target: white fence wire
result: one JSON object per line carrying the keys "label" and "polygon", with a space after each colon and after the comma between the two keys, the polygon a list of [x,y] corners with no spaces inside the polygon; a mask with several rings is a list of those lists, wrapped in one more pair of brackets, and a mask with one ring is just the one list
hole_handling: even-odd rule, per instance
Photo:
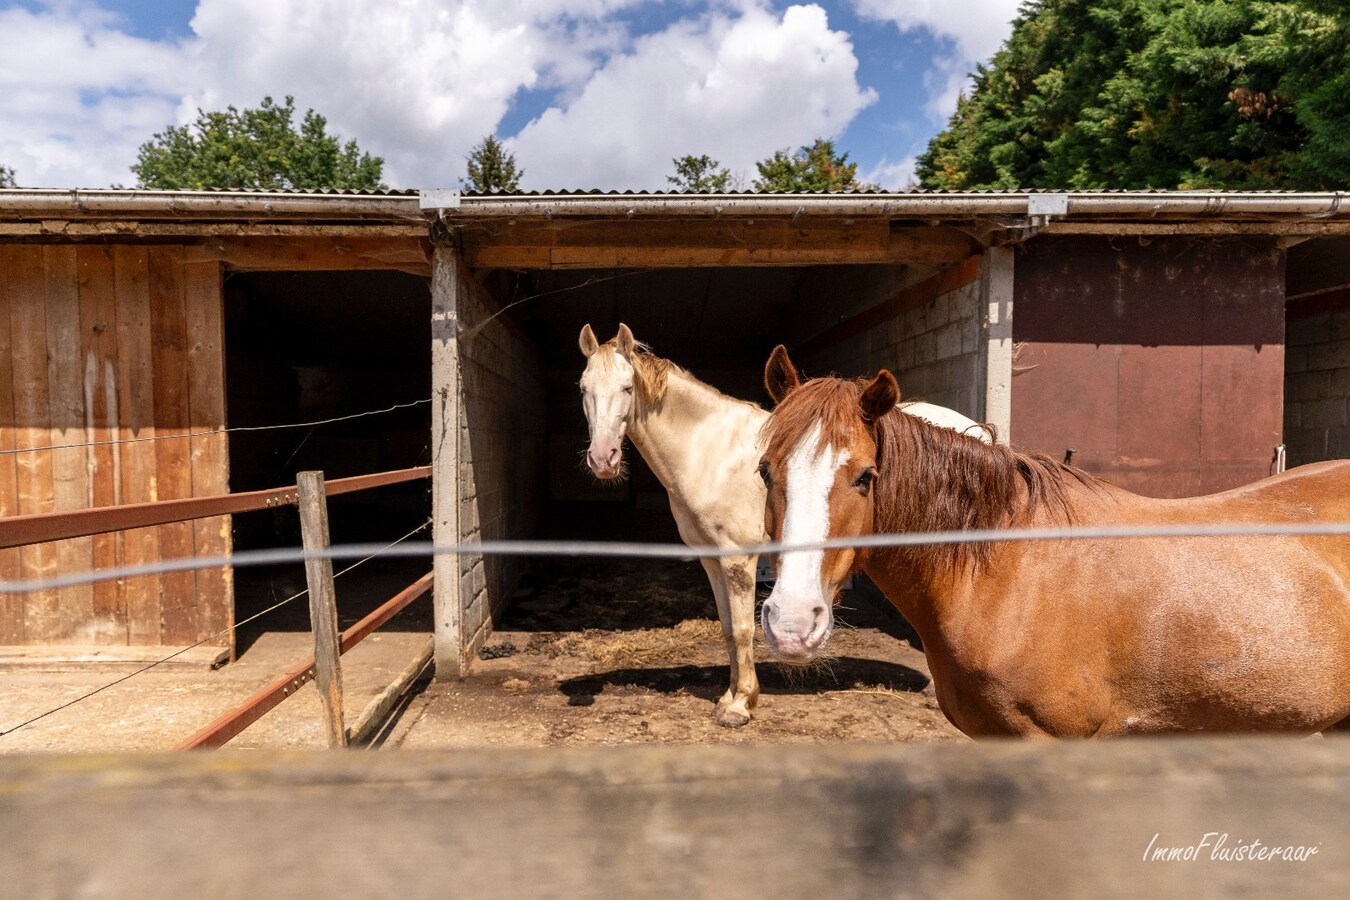
{"label": "white fence wire", "polygon": [[1207,538],[1350,535],[1350,522],[1323,523],[1245,523],[1198,525],[1053,527],[875,534],[803,543],[772,542],[742,546],[692,546],[684,544],[607,541],[525,540],[490,540],[459,543],[407,542],[394,547],[375,543],[336,544],[322,551],[306,551],[298,547],[244,551],[228,556],[182,558],[23,581],[0,581],[0,593],[29,593],[91,584],[102,581],[226,566],[241,567],[304,562],[310,559],[346,560],[378,553],[392,557],[430,556],[448,554],[585,557],[613,557],[687,560],[851,548],[870,549],[996,542],[1168,538]]}

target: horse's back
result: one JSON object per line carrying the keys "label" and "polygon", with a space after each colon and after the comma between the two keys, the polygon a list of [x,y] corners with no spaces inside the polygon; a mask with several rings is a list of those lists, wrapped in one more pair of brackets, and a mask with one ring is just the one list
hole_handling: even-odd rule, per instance
{"label": "horse's back", "polygon": [[1216,502],[1231,502],[1238,507],[1271,517],[1269,521],[1350,521],[1350,460],[1330,460],[1303,465],[1252,483],[1210,496]]}
{"label": "horse's back", "polygon": [[901,404],[898,408],[900,412],[923,419],[931,424],[950,429],[962,434],[976,438],[986,443],[990,443],[990,433],[983,425],[955,410],[922,401],[915,401]]}

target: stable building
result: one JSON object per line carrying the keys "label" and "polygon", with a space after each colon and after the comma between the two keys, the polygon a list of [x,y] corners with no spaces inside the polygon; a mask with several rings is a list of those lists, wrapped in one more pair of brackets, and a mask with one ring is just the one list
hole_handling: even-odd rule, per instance
{"label": "stable building", "polygon": [[[398,535],[430,513],[439,543],[558,534],[559,511],[593,506],[621,524],[626,509],[659,501],[660,485],[639,465],[622,489],[595,487],[577,466],[587,435],[575,384],[583,365],[575,337],[586,322],[605,340],[622,320],[657,351],[729,394],[762,402],[761,369],[773,345],[785,342],[806,374],[896,372],[905,397],[943,404],[995,426],[1001,439],[1064,459],[1140,493],[1171,497],[1213,492],[1264,477],[1280,467],[1346,454],[1350,387],[1350,218],[1337,194],[1187,192],[750,194],[547,193],[476,196],[449,192],[307,193],[3,190],[0,202],[0,516],[285,486],[304,468],[333,477],[431,463],[435,486],[372,494],[333,514],[334,541]],[[0,598],[0,645],[68,648],[178,646],[213,636],[228,651],[238,589],[228,571],[205,570]],[[9,579],[299,542],[289,509],[0,550],[0,578]],[[484,639],[524,565],[518,557],[437,556],[437,670],[452,677]]]}

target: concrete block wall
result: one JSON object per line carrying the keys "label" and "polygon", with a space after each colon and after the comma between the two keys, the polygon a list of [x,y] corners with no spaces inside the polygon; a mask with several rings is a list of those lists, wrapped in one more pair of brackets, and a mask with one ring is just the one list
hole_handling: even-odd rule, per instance
{"label": "concrete block wall", "polygon": [[903,396],[907,399],[918,399],[954,409],[972,418],[982,418],[979,340],[983,334],[979,282],[975,281],[938,296],[924,305],[907,311],[889,329],[888,338],[899,337],[891,346],[875,349],[869,361],[877,368],[890,367],[898,375]]}
{"label": "concrete block wall", "polygon": [[1288,467],[1324,460],[1350,457],[1350,293],[1342,292],[1319,303],[1291,304],[1286,327],[1286,351],[1284,429]]}
{"label": "concrete block wall", "polygon": [[821,346],[807,360],[812,375],[831,370],[843,375],[869,375],[884,367],[896,374],[904,400],[920,400],[949,407],[979,421],[983,413],[980,342],[984,333],[979,277],[968,280],[941,276],[903,288],[873,309],[891,308],[892,314],[859,316],[860,329]]}
{"label": "concrete block wall", "polygon": [[[497,308],[488,292],[474,289],[461,303],[460,318],[467,332],[460,338],[460,377],[462,396],[459,433],[460,529],[463,542],[529,538],[534,533],[543,498],[547,431],[543,366],[534,347],[524,334],[504,316],[475,331]],[[499,611],[523,575],[524,557],[465,554],[460,555],[460,598],[463,639],[470,659],[491,632],[493,614]]]}

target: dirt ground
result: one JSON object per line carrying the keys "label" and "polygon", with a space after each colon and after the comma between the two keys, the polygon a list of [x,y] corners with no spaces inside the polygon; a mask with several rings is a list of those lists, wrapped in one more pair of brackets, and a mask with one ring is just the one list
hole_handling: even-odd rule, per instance
{"label": "dirt ground", "polygon": [[751,724],[735,730],[717,726],[712,717],[713,706],[728,684],[728,660],[709,587],[697,563],[603,560],[540,563],[507,612],[505,619],[466,679],[457,684],[430,684],[414,698],[387,736],[386,745],[407,747],[592,745],[646,743],[754,743],[966,740],[943,717],[930,693],[927,665],[908,626],[870,585],[844,595],[829,661],[807,670],[770,663],[761,648],[756,655],[763,694]]}
{"label": "dirt ground", "polygon": [[[699,743],[933,742],[967,740],[944,719],[931,695],[925,659],[905,621],[866,582],[844,595],[828,662],[805,670],[773,664],[757,652],[762,695],[752,723],[739,729],[720,728],[712,718],[714,704],[728,684],[728,661],[709,587],[696,561],[545,560],[536,562],[482,655],[458,684],[420,680],[374,743],[383,748]],[[0,736],[0,753],[167,750],[272,680],[310,651],[304,601],[241,632],[239,660],[218,670],[166,666],[142,673],[28,726]],[[407,665],[431,631],[430,600],[427,596],[343,658],[348,721]],[[0,732],[128,674],[131,666],[64,666],[0,668]],[[235,749],[322,747],[325,741],[317,692],[310,684],[227,745]],[[417,576],[406,564],[338,583],[343,628]],[[269,603],[278,588],[267,579],[245,578],[240,583],[240,615]]]}

